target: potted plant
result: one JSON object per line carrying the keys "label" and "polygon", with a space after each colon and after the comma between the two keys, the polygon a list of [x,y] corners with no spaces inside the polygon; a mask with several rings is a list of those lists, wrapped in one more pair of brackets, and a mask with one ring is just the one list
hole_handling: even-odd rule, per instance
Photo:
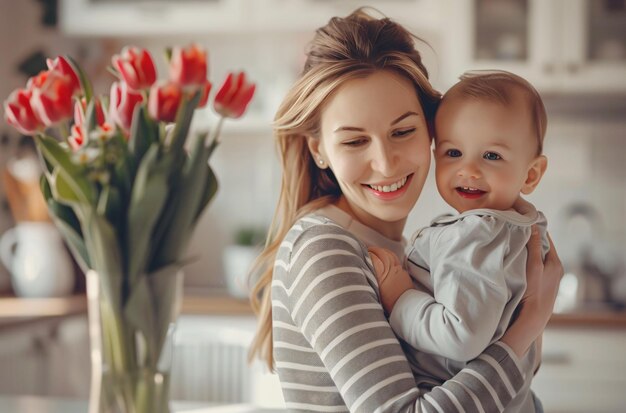
{"label": "potted plant", "polygon": [[247,279],[253,263],[256,258],[261,252],[266,236],[267,231],[263,228],[250,226],[239,228],[235,233],[233,244],[226,246],[223,253],[223,268],[227,291],[233,296],[238,298],[247,299],[249,294]]}

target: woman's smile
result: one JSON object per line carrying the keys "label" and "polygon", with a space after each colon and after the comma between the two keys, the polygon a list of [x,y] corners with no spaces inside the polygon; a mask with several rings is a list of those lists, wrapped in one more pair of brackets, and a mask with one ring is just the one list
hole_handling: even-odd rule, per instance
{"label": "woman's smile", "polygon": [[400,197],[406,193],[408,187],[407,183],[410,183],[413,174],[408,174],[410,175],[404,177],[397,181],[390,184],[363,184],[369,191],[371,193],[378,198],[384,200],[391,200],[396,199]]}

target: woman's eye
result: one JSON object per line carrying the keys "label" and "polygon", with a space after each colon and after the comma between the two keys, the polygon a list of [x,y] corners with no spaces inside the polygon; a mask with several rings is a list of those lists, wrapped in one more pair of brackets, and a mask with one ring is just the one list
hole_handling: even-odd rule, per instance
{"label": "woman's eye", "polygon": [[458,157],[462,156],[462,154],[459,150],[455,149],[450,149],[446,151],[446,155],[450,157]]}
{"label": "woman's eye", "polygon": [[347,146],[358,146],[363,144],[366,143],[366,139],[364,138],[358,138],[348,141],[344,142],[343,144]]}
{"label": "woman's eye", "polygon": [[484,159],[489,160],[498,160],[502,159],[500,155],[494,152],[488,152],[483,155],[483,157]]}
{"label": "woman's eye", "polygon": [[407,128],[409,129],[405,129],[394,131],[392,134],[393,137],[403,137],[412,134],[414,131],[415,133],[416,128]]}

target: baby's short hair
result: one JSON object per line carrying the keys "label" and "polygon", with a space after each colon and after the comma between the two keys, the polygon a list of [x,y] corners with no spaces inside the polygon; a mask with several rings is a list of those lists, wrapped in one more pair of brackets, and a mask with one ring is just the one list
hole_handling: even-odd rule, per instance
{"label": "baby's short hair", "polygon": [[537,155],[541,155],[543,148],[543,141],[545,136],[547,125],[547,116],[544,104],[537,90],[525,79],[515,74],[506,71],[498,70],[489,70],[487,71],[472,71],[464,73],[460,78],[459,82],[450,88],[443,98],[442,103],[448,98],[464,96],[497,101],[505,105],[511,102],[513,94],[516,89],[521,91],[529,105],[531,117],[536,136],[538,146]]}

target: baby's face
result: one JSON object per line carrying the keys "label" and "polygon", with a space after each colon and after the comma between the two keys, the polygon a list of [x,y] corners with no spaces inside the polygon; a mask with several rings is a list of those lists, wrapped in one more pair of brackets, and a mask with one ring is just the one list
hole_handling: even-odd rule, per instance
{"label": "baby's face", "polygon": [[516,95],[512,102],[505,105],[499,102],[468,97],[456,97],[444,102],[437,113],[435,125],[436,133],[434,156],[436,163],[436,181],[439,192],[446,202],[459,212],[480,208],[506,210],[512,207],[527,179],[532,163],[536,159],[537,143],[532,127],[530,112],[522,97]]}

